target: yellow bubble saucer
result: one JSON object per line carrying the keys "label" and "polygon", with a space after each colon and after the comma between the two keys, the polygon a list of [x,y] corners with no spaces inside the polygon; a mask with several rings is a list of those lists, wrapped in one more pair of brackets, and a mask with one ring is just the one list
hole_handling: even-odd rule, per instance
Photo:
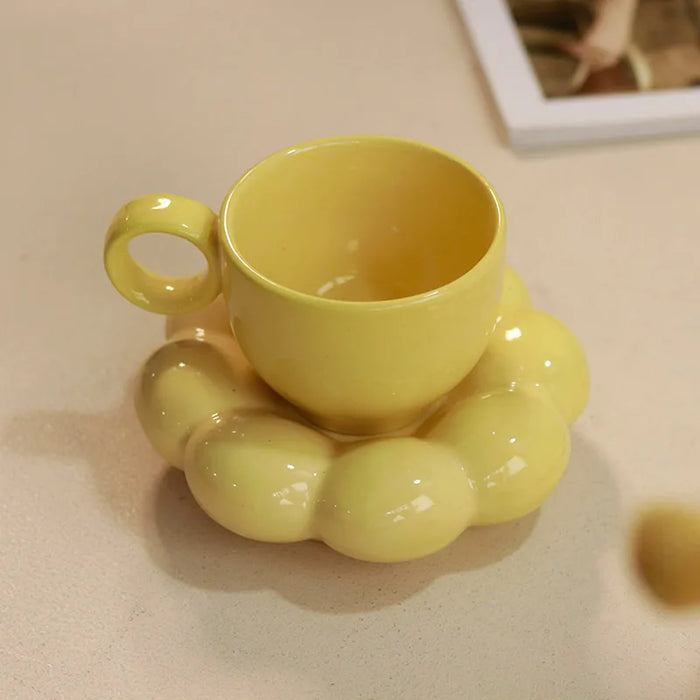
{"label": "yellow bubble saucer", "polygon": [[378,437],[334,435],[311,424],[256,376],[234,339],[222,299],[201,311],[168,319],[167,342],[148,359],[141,372],[136,401],[140,421],[154,448],[171,464],[183,470],[195,500],[217,523],[242,536],[262,541],[283,542],[317,539],[349,557],[376,562],[397,562],[426,556],[447,546],[469,526],[498,523],[518,518],[539,507],[561,479],[571,451],[568,427],[584,408],[588,394],[588,372],[584,354],[575,336],[555,318],[532,308],[527,288],[512,270],[507,268],[502,300],[488,347],[471,374],[436,405],[428,419],[399,432]]}

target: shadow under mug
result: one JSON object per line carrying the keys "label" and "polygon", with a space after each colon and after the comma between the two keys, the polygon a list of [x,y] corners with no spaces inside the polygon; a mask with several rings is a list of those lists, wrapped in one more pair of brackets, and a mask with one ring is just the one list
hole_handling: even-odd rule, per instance
{"label": "shadow under mug", "polygon": [[[343,434],[375,434],[395,430],[414,421],[469,373],[485,349],[501,294],[505,251],[505,218],[500,200],[486,180],[466,163],[436,148],[410,140],[378,136],[351,136],[323,139],[291,147],[267,157],[243,175],[226,195],[218,217],[202,203],[172,194],[152,194],[130,201],[118,211],[109,229],[104,249],[105,269],[118,292],[138,306],[157,313],[175,314],[193,311],[223,293],[237,342],[262,379],[320,426]],[[194,277],[174,278],[154,274],[137,263],[129,252],[130,239],[149,232],[165,232],[192,242],[206,258],[208,270]]]}

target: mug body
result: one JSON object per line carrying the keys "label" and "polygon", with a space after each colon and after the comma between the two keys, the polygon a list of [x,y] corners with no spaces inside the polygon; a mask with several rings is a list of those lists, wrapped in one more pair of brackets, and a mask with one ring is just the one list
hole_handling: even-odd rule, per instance
{"label": "mug body", "polygon": [[319,140],[292,147],[266,158],[241,177],[225,198],[218,218],[223,291],[235,336],[254,368],[269,385],[323,428],[350,434],[375,434],[397,429],[420,417],[431,405],[468,375],[485,349],[501,293],[505,251],[505,218],[499,198],[483,177],[464,162],[436,148],[405,139],[376,136],[351,136]]}

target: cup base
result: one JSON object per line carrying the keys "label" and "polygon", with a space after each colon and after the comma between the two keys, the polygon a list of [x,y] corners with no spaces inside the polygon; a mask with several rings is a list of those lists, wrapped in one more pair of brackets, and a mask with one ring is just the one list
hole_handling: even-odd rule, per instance
{"label": "cup base", "polygon": [[584,354],[572,333],[555,318],[530,308],[528,291],[513,271],[507,268],[503,297],[488,348],[470,376],[423,415],[397,416],[382,425],[365,426],[317,416],[305,416],[269,388],[250,367],[231,332],[225,303],[220,299],[203,311],[169,319],[166,328],[167,342],[148,359],[142,370],[135,403],[143,429],[155,449],[171,464],[183,470],[194,499],[219,524],[244,537],[275,543],[316,539],[349,556],[366,561],[391,562],[420,558],[446,547],[470,525],[493,524],[519,518],[539,507],[555,488],[567,465],[570,447],[568,427],[584,407],[588,393],[588,373]]}
{"label": "cup base", "polygon": [[417,413],[413,411],[394,415],[390,418],[361,420],[339,416],[323,416],[300,410],[300,414],[310,423],[324,431],[349,439],[375,437],[392,434],[409,429],[425,420],[427,416],[434,412],[435,406],[442,402],[440,401]]}

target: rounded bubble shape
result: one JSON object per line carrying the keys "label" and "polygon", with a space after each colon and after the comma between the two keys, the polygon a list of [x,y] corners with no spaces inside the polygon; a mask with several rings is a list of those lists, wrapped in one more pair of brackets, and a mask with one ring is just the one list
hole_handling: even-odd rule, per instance
{"label": "rounded bubble shape", "polygon": [[525,390],[517,389],[505,389],[473,396],[462,401],[427,425],[424,433],[425,437],[454,447],[477,491],[478,513],[475,524],[499,523],[518,518],[538,508],[551,493],[563,475],[570,455],[570,441],[568,428],[563,418],[551,401]]}
{"label": "rounded bubble shape", "polygon": [[568,424],[572,424],[585,407],[589,392],[589,372],[583,349],[573,332],[553,316],[538,310],[525,308],[504,313],[496,327],[485,352],[466,381],[471,392],[487,391],[498,387],[529,384],[546,389]]}
{"label": "rounded bubble shape", "polygon": [[317,509],[318,528],[324,541],[337,551],[358,559],[379,562],[394,562],[422,557],[442,549],[456,539],[472,521],[476,513],[475,493],[459,459],[450,447],[426,442],[413,437],[374,440],[351,448],[337,458],[327,477]]}
{"label": "rounded bubble shape", "polygon": [[168,343],[152,354],[143,366],[136,396],[136,409],[141,423],[155,449],[170,465],[183,469],[185,445],[195,428],[205,423],[214,423],[222,413],[236,409],[267,408],[276,407],[278,402],[274,394],[243,361],[236,362],[242,354],[237,345],[229,343],[225,351],[209,343],[194,339],[183,339]]}
{"label": "rounded bubble shape", "polygon": [[334,443],[328,437],[300,423],[267,413],[243,412],[225,418],[218,424],[198,432],[189,443],[185,457],[185,476],[194,498],[208,515],[222,526],[240,535],[262,541],[285,542],[314,538],[313,511],[321,484],[329,467],[334,451]]}

